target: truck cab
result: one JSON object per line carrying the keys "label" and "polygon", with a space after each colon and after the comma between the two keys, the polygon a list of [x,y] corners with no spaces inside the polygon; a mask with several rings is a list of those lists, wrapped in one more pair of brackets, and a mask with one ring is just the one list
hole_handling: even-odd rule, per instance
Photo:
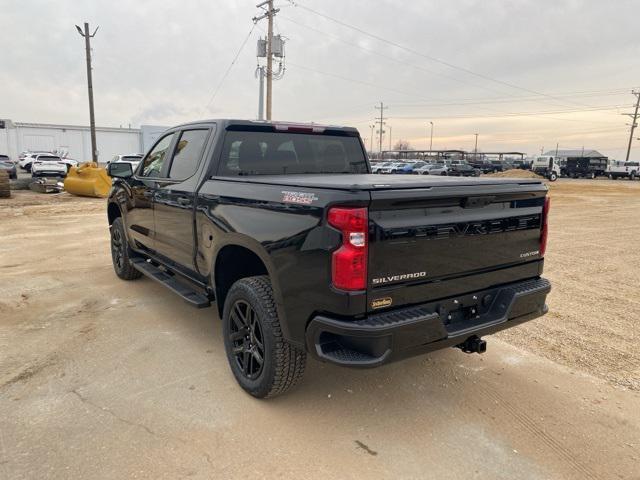
{"label": "truck cab", "polygon": [[556,181],[561,175],[561,168],[560,163],[557,157],[551,156],[540,156],[535,158],[532,164],[532,171],[552,181]]}

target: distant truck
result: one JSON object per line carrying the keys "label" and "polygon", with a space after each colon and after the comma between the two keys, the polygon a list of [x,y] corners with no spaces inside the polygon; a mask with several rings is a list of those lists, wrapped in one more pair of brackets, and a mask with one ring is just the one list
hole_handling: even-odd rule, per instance
{"label": "distant truck", "polygon": [[634,180],[640,176],[640,162],[610,161],[606,173],[609,179],[628,178]]}
{"label": "distant truck", "polygon": [[532,171],[537,174],[542,176],[552,181],[556,181],[561,175],[561,166],[559,161],[557,157],[549,156],[540,156],[534,159],[532,166]]}
{"label": "distant truck", "polygon": [[608,157],[568,157],[566,161],[565,170],[566,175],[571,178],[589,178],[593,179],[599,176],[605,176],[608,166]]}

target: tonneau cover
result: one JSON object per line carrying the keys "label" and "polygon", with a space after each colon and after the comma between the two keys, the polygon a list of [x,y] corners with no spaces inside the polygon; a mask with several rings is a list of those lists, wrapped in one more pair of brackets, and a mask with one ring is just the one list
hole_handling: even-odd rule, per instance
{"label": "tonneau cover", "polygon": [[495,177],[463,177],[408,175],[351,174],[305,174],[303,175],[266,175],[227,177],[216,177],[216,180],[222,180],[252,183],[303,187],[342,190],[379,190],[424,188],[450,186],[455,187],[465,186],[496,185],[531,185],[543,183],[541,179],[531,179]]}

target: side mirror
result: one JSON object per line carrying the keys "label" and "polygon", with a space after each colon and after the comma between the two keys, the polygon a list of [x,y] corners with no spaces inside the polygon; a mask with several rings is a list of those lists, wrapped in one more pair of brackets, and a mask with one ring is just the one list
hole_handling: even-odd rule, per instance
{"label": "side mirror", "polygon": [[109,176],[113,178],[127,178],[132,176],[133,172],[132,165],[127,162],[113,162],[108,165],[107,171]]}

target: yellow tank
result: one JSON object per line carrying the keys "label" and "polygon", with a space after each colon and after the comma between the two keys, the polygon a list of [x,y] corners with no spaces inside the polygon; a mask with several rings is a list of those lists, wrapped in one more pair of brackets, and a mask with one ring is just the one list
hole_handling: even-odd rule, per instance
{"label": "yellow tank", "polygon": [[78,167],[71,167],[64,182],[64,187],[66,191],[72,194],[80,196],[97,197],[102,198],[107,197],[112,184],[111,177],[109,177],[105,168],[101,168],[94,162],[81,163]]}

